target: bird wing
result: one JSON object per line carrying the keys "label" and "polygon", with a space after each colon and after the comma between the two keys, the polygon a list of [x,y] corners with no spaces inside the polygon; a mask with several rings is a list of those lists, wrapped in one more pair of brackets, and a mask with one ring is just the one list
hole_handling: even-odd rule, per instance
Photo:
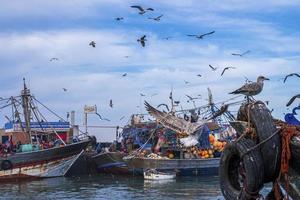
{"label": "bird wing", "polygon": [[288,102],[286,105],[286,106],[290,106],[294,101],[296,98],[300,98],[300,94],[293,96]]}
{"label": "bird wing", "polygon": [[241,54],[236,53],[232,53],[233,56],[241,56]]}
{"label": "bird wing", "polygon": [[224,73],[224,72],[229,68],[225,67],[227,68],[224,68],[221,74],[221,77]]}
{"label": "bird wing", "polygon": [[146,36],[147,35],[143,35],[141,38],[141,40],[145,40]]}
{"label": "bird wing", "polygon": [[297,73],[292,74],[300,78],[300,75]]}
{"label": "bird wing", "polygon": [[194,37],[198,35],[190,35],[192,34],[186,36]]}
{"label": "bird wing", "polygon": [[200,35],[199,37],[201,37],[215,33],[215,31],[211,31],[211,32]]}
{"label": "bird wing", "polygon": [[260,86],[255,82],[251,82],[253,83],[247,83],[245,84],[240,88],[231,93],[234,93],[239,92],[237,93],[244,92],[250,92],[248,93],[254,92],[258,90]]}
{"label": "bird wing", "polygon": [[286,75],[283,82],[285,83],[288,77],[293,75],[291,74],[287,75]]}
{"label": "bird wing", "polygon": [[161,16],[156,17],[156,19],[160,19],[163,15],[159,15]]}
{"label": "bird wing", "polygon": [[142,40],[140,42],[143,48],[144,46],[145,48],[145,42],[146,41]]}
{"label": "bird wing", "polygon": [[211,65],[209,65],[210,68],[214,70],[217,69],[215,68]]}
{"label": "bird wing", "polygon": [[241,54],[242,57],[244,55],[250,53],[250,50],[247,50],[247,51]]}
{"label": "bird wing", "polygon": [[165,106],[168,111],[169,111],[169,109],[168,105],[161,103],[163,104],[160,104],[156,107],[159,108],[161,106]]}
{"label": "bird wing", "polygon": [[146,10],[150,11],[154,11],[154,9],[152,8],[147,8]]}
{"label": "bird wing", "polygon": [[141,6],[135,5],[130,7],[132,8],[136,8],[141,11],[145,11],[144,10]]}
{"label": "bird wing", "polygon": [[186,95],[191,101],[193,98],[191,96],[187,95]]}
{"label": "bird wing", "polygon": [[177,132],[184,132],[188,134],[189,135],[193,134],[196,130],[202,126],[203,126],[206,121],[202,121],[197,123],[193,123],[186,121],[185,120],[172,115],[172,114],[167,113],[163,112],[160,111],[151,106],[148,102],[145,101],[145,107],[149,114],[156,119],[159,123],[168,128]]}

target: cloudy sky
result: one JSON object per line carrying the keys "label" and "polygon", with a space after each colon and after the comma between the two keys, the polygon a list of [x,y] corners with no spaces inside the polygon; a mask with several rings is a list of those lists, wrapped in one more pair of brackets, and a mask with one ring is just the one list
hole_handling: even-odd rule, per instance
{"label": "cloudy sky", "polygon": [[[189,108],[193,106],[187,103],[185,94],[193,96],[201,94],[203,98],[196,102],[198,106],[206,104],[207,87],[211,88],[216,102],[222,102],[234,96],[227,94],[245,83],[245,77],[255,81],[258,75],[264,75],[272,80],[265,82],[264,91],[256,97],[264,101],[269,100],[269,106],[275,117],[282,118],[288,111],[285,106],[290,97],[299,93],[300,78],[292,77],[284,84],[282,78],[287,74],[300,71],[300,40],[299,17],[300,1],[269,0],[255,1],[226,0],[222,1],[202,0],[154,0],[150,1],[112,0],[16,0],[12,1],[0,0],[0,97],[7,97],[19,94],[22,84],[22,80],[24,76],[32,92],[38,99],[64,117],[68,111],[75,110],[77,124],[82,125],[83,105],[97,105],[99,113],[112,122],[100,121],[97,116],[89,116],[89,125],[123,125],[127,123],[130,115],[134,113],[145,112],[144,108],[140,106],[145,99],[154,105],[164,102],[168,103],[169,91],[173,88],[174,99],[182,101],[182,108]],[[114,136],[113,131],[108,129],[90,130],[102,141],[112,140]],[[129,7],[132,5],[140,5],[146,8],[151,6],[155,11],[139,15],[135,9]],[[215,33],[200,40],[185,35],[190,34],[201,34],[215,30]],[[141,47],[136,40],[143,35],[147,35],[146,48]],[[252,51],[243,57],[233,56],[230,53],[241,53],[248,50]],[[220,77],[223,67],[234,66],[236,69],[226,71],[224,75]],[[161,21],[157,22],[147,18],[162,15]],[[96,48],[92,48],[88,43],[92,40],[96,42]],[[214,72],[209,68],[209,64],[219,68]],[[4,124],[7,120],[1,114],[0,123]],[[109,99],[113,100],[114,108],[109,107]],[[115,17],[124,17],[123,21],[116,21]],[[55,56],[59,61],[48,61]],[[57,120],[48,114],[49,120]],[[129,74],[125,78],[121,75],[125,73]],[[66,93],[62,88],[68,88]],[[146,94],[141,98],[140,93]],[[122,116],[127,116],[121,121]],[[168,40],[163,38],[172,37]],[[196,75],[201,73],[202,77]],[[298,105],[297,101],[293,106]]]}

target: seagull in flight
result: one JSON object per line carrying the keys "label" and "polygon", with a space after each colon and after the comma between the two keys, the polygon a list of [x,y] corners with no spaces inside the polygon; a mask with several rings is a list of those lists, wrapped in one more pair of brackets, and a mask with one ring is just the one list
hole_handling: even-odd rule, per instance
{"label": "seagull in flight", "polygon": [[112,109],[113,107],[113,102],[111,98],[110,100],[109,105]]}
{"label": "seagull in flight", "polygon": [[216,32],[214,31],[209,32],[204,34],[198,35],[193,34],[189,35],[186,36],[195,37],[199,39],[203,39],[204,37],[205,36],[210,35]]}
{"label": "seagull in flight", "polygon": [[139,39],[136,41],[138,42],[143,46],[141,47],[145,47],[145,41],[148,41],[146,39],[146,35],[144,35]]}
{"label": "seagull in flight", "polygon": [[300,98],[300,94],[296,94],[298,95],[293,96],[288,102],[286,105],[286,106],[290,106],[295,100],[296,98]]}
{"label": "seagull in flight", "polygon": [[127,73],[125,73],[121,76],[124,77],[128,76],[127,75]]}
{"label": "seagull in flight", "polygon": [[174,37],[169,36],[168,37],[164,37],[163,39],[168,40]]}
{"label": "seagull in flight", "polygon": [[174,101],[174,104],[178,105],[179,103],[180,105],[180,101]]}
{"label": "seagull in flight", "polygon": [[131,8],[135,8],[139,10],[139,14],[142,15],[149,11],[154,11],[154,9],[153,8],[149,8],[145,9],[142,7],[138,5],[133,5],[135,6],[131,6]]}
{"label": "seagull in flight", "polygon": [[59,59],[55,57],[54,57],[49,60],[50,62],[54,61],[58,61]]}
{"label": "seagull in flight", "polygon": [[213,70],[211,71],[216,71],[217,69],[217,67],[213,67],[213,66],[209,64],[209,67]]}
{"label": "seagull in flight", "polygon": [[197,74],[198,77],[202,77],[202,75],[201,74]]}
{"label": "seagull in flight", "polygon": [[188,97],[189,100],[186,102],[197,100],[195,99],[199,99],[199,97],[192,97],[188,95],[185,96]]}
{"label": "seagull in flight", "polygon": [[92,41],[88,44],[94,48],[96,47],[96,42],[94,41]]}
{"label": "seagull in flight", "polygon": [[250,50],[248,50],[242,53],[232,53],[231,55],[235,56],[239,56],[242,57],[247,54],[250,53]]}
{"label": "seagull in flight", "polygon": [[99,116],[100,120],[111,121],[109,119],[105,118],[104,118],[98,113],[94,113]]}
{"label": "seagull in flight", "polygon": [[119,119],[120,121],[125,118],[125,116],[123,116]]}
{"label": "seagull in flight", "polygon": [[287,75],[286,75],[283,82],[285,83],[288,77],[294,76],[298,76],[296,77],[300,78],[300,75],[297,73],[292,73]]}
{"label": "seagull in flight", "polygon": [[124,20],[124,18],[122,17],[116,17],[115,20],[118,21]]}
{"label": "seagull in flight", "polygon": [[161,21],[160,20],[163,15],[161,15],[159,16],[154,18],[150,17],[147,18],[150,19],[154,19],[152,20],[159,22],[157,21]]}
{"label": "seagull in flight", "polygon": [[222,72],[221,75],[222,76],[225,72],[227,70],[231,69],[235,69],[235,67],[225,67]]}
{"label": "seagull in flight", "polygon": [[62,88],[64,92],[67,92],[67,89],[66,88]]}
{"label": "seagull in flight", "polygon": [[156,107],[158,108],[162,106],[165,106],[168,112],[169,112],[169,108],[168,105],[161,103],[163,104],[160,104]]}

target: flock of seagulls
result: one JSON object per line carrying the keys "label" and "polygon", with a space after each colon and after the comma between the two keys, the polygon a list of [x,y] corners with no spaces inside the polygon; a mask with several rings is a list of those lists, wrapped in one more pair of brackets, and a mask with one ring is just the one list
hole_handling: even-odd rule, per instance
{"label": "flock of seagulls", "polygon": [[[248,98],[258,94],[262,91],[264,81],[269,79],[263,76],[259,76],[256,82],[249,81],[246,77],[246,82],[243,86],[236,90],[229,94],[243,94]],[[130,7],[137,10],[139,15],[143,15],[148,12],[152,12],[155,10],[151,7],[145,8],[139,5],[134,5]],[[214,34],[216,31],[211,31],[206,33],[200,34],[188,34],[187,37],[193,37],[197,39],[202,40],[210,35]],[[147,42],[146,35],[144,35],[137,39],[137,42],[142,46],[140,47],[145,47]],[[243,57],[252,51],[248,50],[241,53],[231,53],[232,57],[233,56]],[[300,78],[300,75],[297,73],[292,73],[287,75],[283,79],[283,83],[286,83],[287,79],[294,76]],[[162,14],[155,17],[148,17],[148,19],[158,22],[161,20],[164,15]],[[300,94],[299,94],[292,97],[285,106],[289,106],[296,100],[294,99],[300,98]],[[222,77],[225,73],[225,72],[229,70],[236,69],[236,67],[227,66],[229,67],[224,67],[221,73]],[[193,97],[186,95],[188,102],[193,101],[201,97]],[[92,48],[96,48],[96,42],[92,40],[89,44]],[[215,67],[209,64],[210,69],[214,72],[217,71],[218,67]],[[53,57],[48,60],[51,62],[60,60],[56,57]],[[169,112],[169,107],[165,104],[160,104],[156,107],[164,106]],[[115,20],[120,21],[124,20],[124,17],[116,17]],[[108,119],[101,117],[101,115],[97,113],[97,114],[101,120],[109,121]],[[109,107],[113,108],[113,103],[111,98],[109,102]],[[168,36],[163,38],[164,40],[168,40],[174,37]],[[185,85],[191,83],[188,81],[184,80]],[[147,95],[140,93],[141,98]],[[125,77],[129,74],[125,73],[121,77]],[[64,92],[68,91],[66,88],[62,88]],[[196,75],[199,77],[202,77],[201,73]],[[121,120],[125,118],[125,115],[119,119]],[[266,101],[267,106],[270,101]],[[129,56],[124,56],[125,58],[129,58]],[[158,95],[156,94],[150,95],[152,96]],[[181,102],[177,101],[176,103],[178,104]]]}

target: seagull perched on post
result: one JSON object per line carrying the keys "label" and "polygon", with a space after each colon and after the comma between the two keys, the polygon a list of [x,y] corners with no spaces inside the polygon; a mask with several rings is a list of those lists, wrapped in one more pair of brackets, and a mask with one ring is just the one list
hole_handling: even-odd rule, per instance
{"label": "seagull perched on post", "polygon": [[249,96],[253,96],[258,94],[262,91],[264,83],[263,84],[264,80],[269,80],[269,79],[263,76],[259,76],[257,79],[257,82],[253,82],[244,84],[242,87],[228,94],[243,94],[247,96],[247,99]]}
{"label": "seagull perched on post", "polygon": [[288,77],[293,76],[298,76],[296,77],[300,78],[300,75],[297,73],[292,73],[287,75],[286,75],[283,82],[285,83]]}
{"label": "seagull perched on post", "polygon": [[210,35],[216,32],[214,31],[212,31],[210,32],[204,34],[196,35],[194,34],[188,35],[186,36],[195,37],[198,39],[203,39],[204,37],[205,36]]}
{"label": "seagull perched on post", "polygon": [[145,48],[145,41],[148,41],[146,39],[146,35],[144,35],[139,39],[137,41],[138,43],[139,41],[143,48],[144,46]]}
{"label": "seagull perched on post", "polygon": [[139,14],[142,15],[146,13],[148,11],[154,11],[154,9],[153,8],[149,8],[145,9],[138,5],[133,5],[135,6],[131,6],[131,8],[137,8],[139,10]]}

